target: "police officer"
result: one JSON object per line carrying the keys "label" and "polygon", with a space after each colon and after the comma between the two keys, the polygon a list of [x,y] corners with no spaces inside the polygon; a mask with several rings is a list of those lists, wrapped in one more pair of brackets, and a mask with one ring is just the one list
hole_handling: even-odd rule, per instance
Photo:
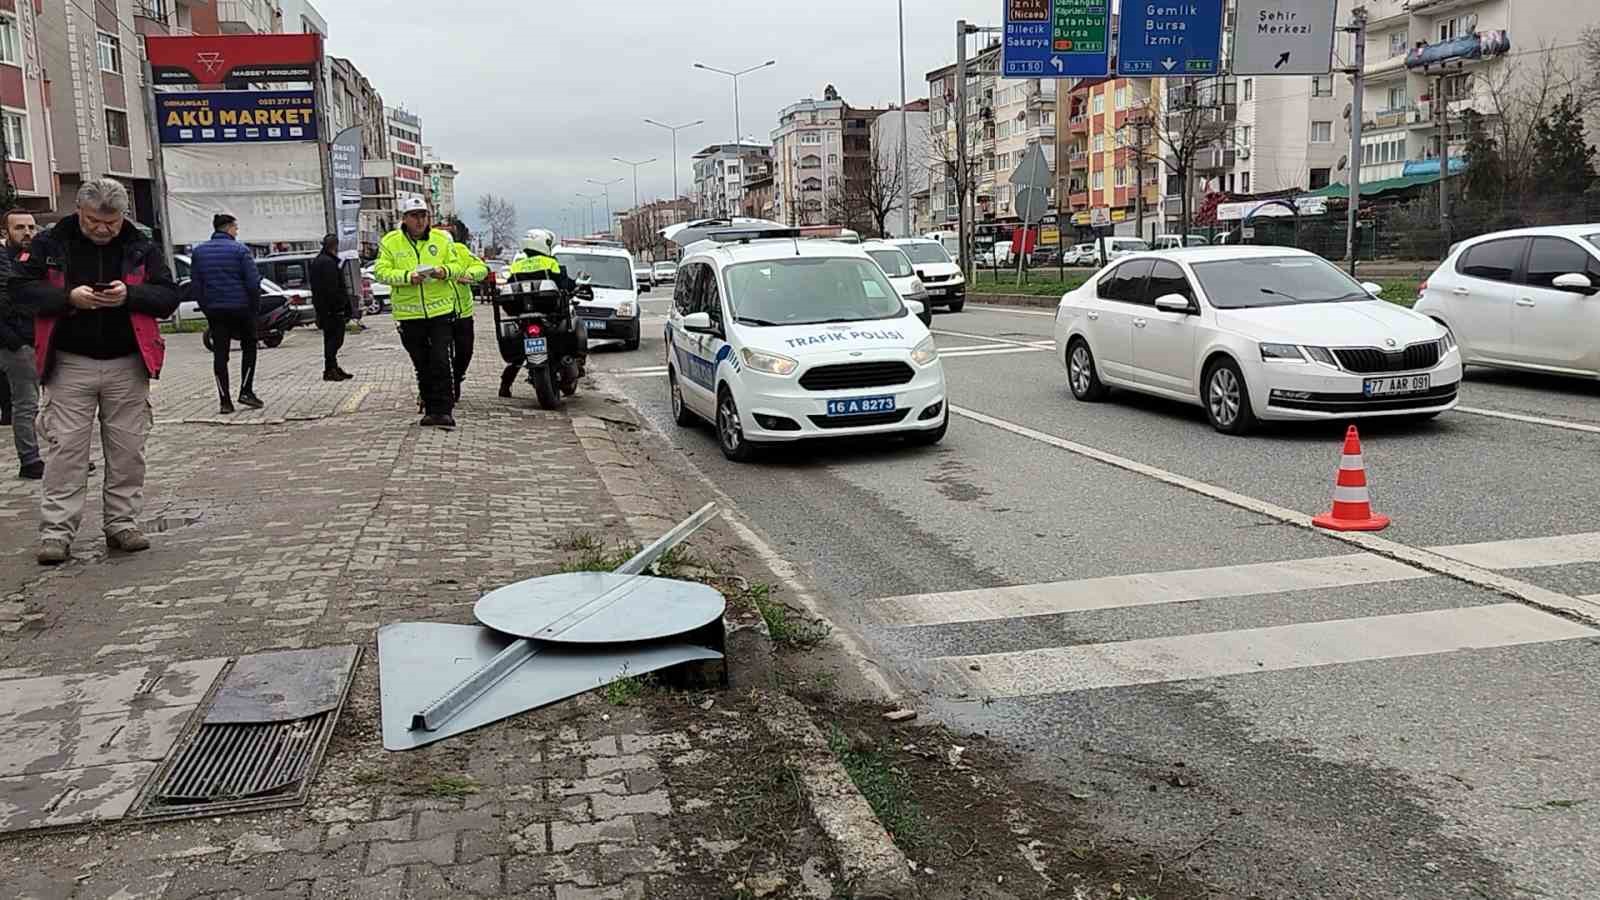
{"label": "police officer", "polygon": [[424,427],[455,428],[452,376],[453,327],[456,315],[455,280],[466,272],[454,256],[453,240],[447,232],[432,227],[430,209],[421,197],[412,197],[401,203],[402,225],[381,239],[379,255],[373,270],[375,279],[391,287],[392,314],[416,371],[425,414],[420,423]]}
{"label": "police officer", "polygon": [[[552,254],[555,242],[555,233],[545,229],[530,229],[526,234],[522,244],[523,254],[512,262],[508,271],[508,278],[513,281],[550,279],[564,292],[570,293],[576,290],[578,283],[568,276],[563,266]],[[522,366],[521,362],[509,364],[503,372],[499,397],[506,398],[512,397],[511,388]]]}
{"label": "police officer", "polygon": [[461,267],[462,272],[451,284],[455,297],[455,320],[453,328],[453,400],[460,403],[461,387],[472,359],[475,339],[473,317],[474,309],[473,286],[485,280],[489,274],[486,264],[472,254],[469,248],[470,232],[466,224],[457,219],[451,225],[454,242],[452,249],[452,261]]}

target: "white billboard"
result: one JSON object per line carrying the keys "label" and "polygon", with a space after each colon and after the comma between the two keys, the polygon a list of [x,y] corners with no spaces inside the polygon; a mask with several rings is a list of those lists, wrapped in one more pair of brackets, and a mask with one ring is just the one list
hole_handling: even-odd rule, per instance
{"label": "white billboard", "polygon": [[170,146],[163,148],[173,244],[196,244],[212,235],[212,217],[218,213],[228,213],[238,218],[242,239],[256,245],[277,242],[319,242],[327,231],[326,200],[322,182],[320,144],[307,142],[229,145],[222,153],[215,146]]}
{"label": "white billboard", "polygon": [[1335,29],[1335,0],[1238,0],[1232,69],[1235,75],[1317,75],[1330,73]]}

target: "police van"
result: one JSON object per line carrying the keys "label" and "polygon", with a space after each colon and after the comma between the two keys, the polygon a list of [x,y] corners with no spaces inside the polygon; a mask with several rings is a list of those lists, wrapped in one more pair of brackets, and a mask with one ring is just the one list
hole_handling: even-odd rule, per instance
{"label": "police van", "polygon": [[573,279],[588,274],[593,297],[579,305],[577,312],[584,322],[590,341],[620,341],[629,352],[638,349],[640,342],[639,298],[633,258],[622,244],[610,241],[587,239],[568,239],[555,247],[553,254]]}
{"label": "police van", "polygon": [[733,461],[751,461],[764,445],[806,439],[870,435],[900,436],[923,446],[939,442],[948,425],[944,372],[931,334],[907,307],[878,264],[858,246],[831,241],[801,240],[798,231],[777,227],[754,229],[731,223],[725,230],[706,230],[706,239],[685,246],[665,334],[671,407],[676,424],[687,427],[702,419],[714,424],[722,453]]}

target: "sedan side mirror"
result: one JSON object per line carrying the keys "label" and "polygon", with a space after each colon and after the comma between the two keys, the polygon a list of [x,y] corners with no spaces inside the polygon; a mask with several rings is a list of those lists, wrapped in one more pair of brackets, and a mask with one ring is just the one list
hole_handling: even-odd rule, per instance
{"label": "sedan side mirror", "polygon": [[715,332],[709,314],[703,311],[687,314],[682,321],[682,326],[686,332],[700,334],[711,334]]}
{"label": "sedan side mirror", "polygon": [[1577,273],[1571,273],[1558,276],[1552,281],[1555,289],[1586,295],[1592,295],[1598,292],[1588,275]]}
{"label": "sedan side mirror", "polygon": [[1362,282],[1361,286],[1367,293],[1376,298],[1381,296],[1383,289],[1382,285],[1374,282]]}
{"label": "sedan side mirror", "polygon": [[921,301],[908,299],[903,301],[909,312],[920,319],[924,314],[927,308]]}
{"label": "sedan side mirror", "polygon": [[1172,293],[1159,296],[1154,303],[1155,307],[1160,310],[1172,312],[1187,313],[1194,311],[1193,305],[1188,298],[1180,294]]}

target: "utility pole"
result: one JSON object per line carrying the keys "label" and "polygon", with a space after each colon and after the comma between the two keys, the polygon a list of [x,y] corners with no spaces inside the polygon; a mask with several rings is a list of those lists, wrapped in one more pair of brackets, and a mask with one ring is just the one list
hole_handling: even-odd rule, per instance
{"label": "utility pole", "polygon": [[1347,217],[1347,253],[1349,272],[1353,278],[1357,272],[1357,258],[1359,247],[1359,221],[1361,151],[1365,48],[1367,17],[1365,7],[1356,7],[1351,12],[1351,24],[1340,29],[1353,35],[1353,66],[1343,70],[1351,75],[1353,94],[1350,109],[1349,195]]}
{"label": "utility pole", "polygon": [[909,161],[909,145],[905,56],[905,41],[903,0],[898,1],[900,81],[901,104],[900,117],[901,130],[900,165],[902,184],[902,237],[911,237],[911,191]]}
{"label": "utility pole", "polygon": [[1449,198],[1448,184],[1450,153],[1448,125],[1449,110],[1448,101],[1444,94],[1444,77],[1442,73],[1435,81],[1434,96],[1434,105],[1438,111],[1436,117],[1436,131],[1439,150],[1440,177],[1439,184],[1440,225],[1445,247],[1441,249],[1441,257],[1450,243]]}
{"label": "utility pole", "polygon": [[1146,142],[1145,131],[1151,126],[1149,121],[1142,117],[1131,123],[1134,129],[1136,143],[1134,157],[1136,168],[1136,233],[1141,240],[1145,237],[1143,229],[1145,212],[1144,193],[1144,180],[1143,175],[1145,167],[1143,157]]}
{"label": "utility pole", "polygon": [[587,183],[602,187],[606,208],[605,230],[609,233],[612,225],[612,211],[609,196],[609,187],[622,182],[626,179],[620,178],[605,180],[591,179],[587,179]]}
{"label": "utility pole", "polygon": [[959,261],[965,277],[971,278],[972,245],[971,220],[968,203],[974,186],[970,184],[968,162],[967,57],[967,36],[977,30],[963,19],[956,22],[956,80],[955,93],[957,118],[956,125],[956,172],[959,203]]}
{"label": "utility pole", "polygon": [[657,158],[652,158],[642,161],[633,161],[624,159],[620,157],[613,157],[614,161],[632,168],[633,172],[633,187],[634,193],[633,218],[637,223],[640,212],[638,185],[638,171],[641,166],[656,162]]}

